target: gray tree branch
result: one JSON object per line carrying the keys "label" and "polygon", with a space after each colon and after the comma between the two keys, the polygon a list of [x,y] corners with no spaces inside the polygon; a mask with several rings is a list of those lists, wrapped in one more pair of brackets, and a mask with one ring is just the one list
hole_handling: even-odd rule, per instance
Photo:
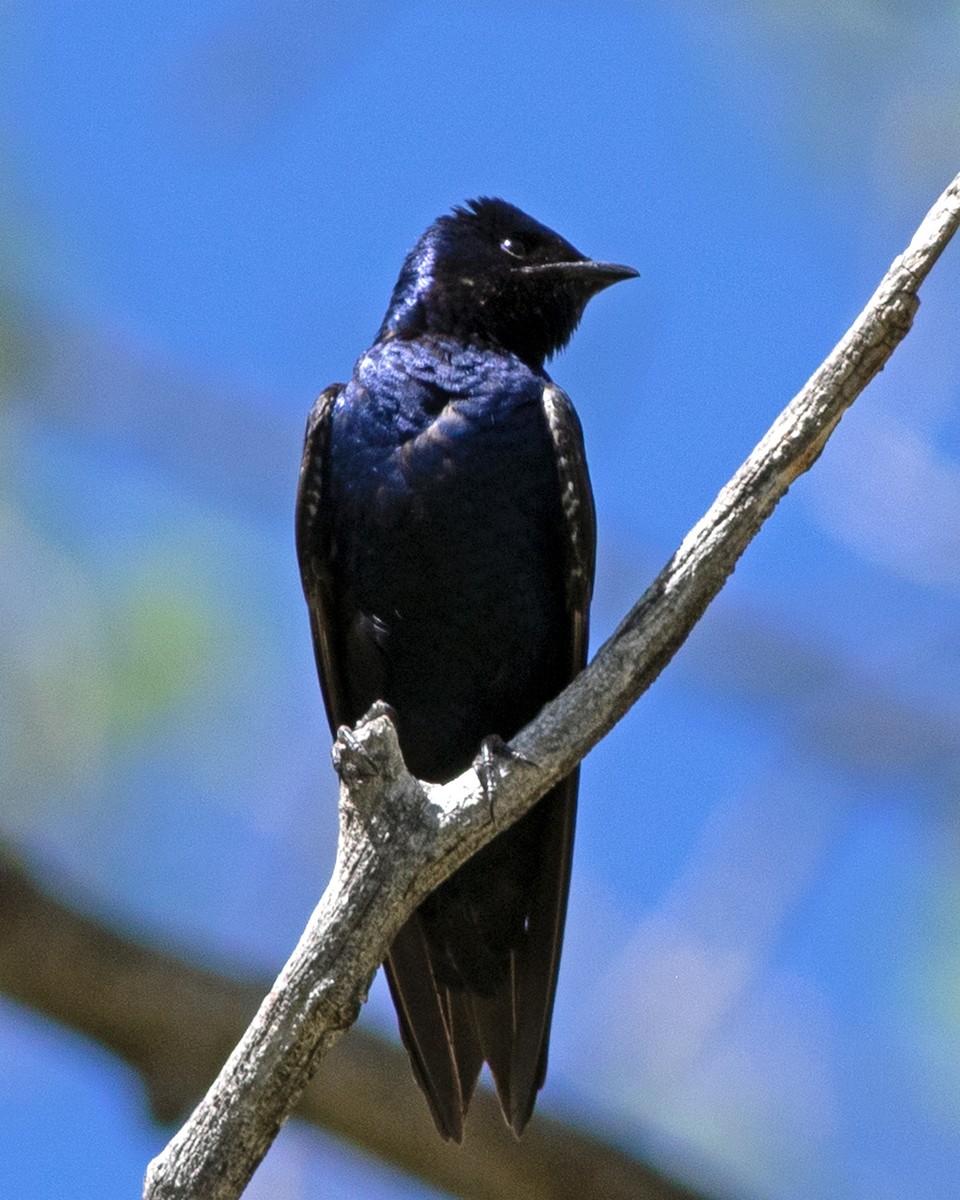
{"label": "gray tree branch", "polygon": [[813,464],[847,407],[881,368],[908,331],[918,304],[917,289],[960,224],[960,176],[956,177],[926,217],[905,252],[896,259],[856,322],[799,394],[791,402],[589,667],[511,743],[512,758],[503,762],[493,805],[472,769],[443,787],[418,782],[405,770],[388,713],[376,707],[354,731],[341,731],[334,752],[341,779],[341,832],[335,873],[290,960],[203,1101],[147,1171],[144,1200],[231,1200],[238,1197],[329,1046],[353,1022],[373,974],[400,925],[426,895],[501,829],[517,819],[586,754],[650,685],[682,643],[790,484]]}
{"label": "gray tree branch", "polygon": [[[154,1115],[162,1122],[177,1118],[203,1093],[248,1024],[266,990],[266,981],[241,981],[202,968],[113,931],[61,902],[33,881],[28,871],[0,848],[0,990],[13,999],[100,1043],[126,1061],[143,1080]],[[302,1095],[295,1114],[441,1189],[474,1200],[579,1200],[599,1193],[609,1200],[709,1200],[705,1195],[688,1190],[601,1139],[539,1112],[519,1144],[505,1128],[493,1093],[480,1088],[472,1104],[469,1143],[459,1148],[441,1142],[415,1085],[406,1054],[395,1045],[359,1028],[337,1045]]]}

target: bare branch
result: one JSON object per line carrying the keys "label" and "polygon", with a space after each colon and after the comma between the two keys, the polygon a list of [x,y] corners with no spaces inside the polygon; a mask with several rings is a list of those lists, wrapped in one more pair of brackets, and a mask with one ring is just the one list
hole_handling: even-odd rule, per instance
{"label": "bare branch", "polygon": [[908,331],[918,304],[917,289],[960,223],[960,176],[956,177],[928,215],[905,252],[897,258],[854,325],[766,435],[589,667],[511,743],[515,757],[503,765],[493,814],[474,770],[441,787],[420,783],[406,772],[388,715],[378,707],[351,733],[341,732],[337,747],[341,784],[341,836],[335,873],[297,948],[249,1028],[197,1110],[148,1169],[145,1200],[234,1200],[242,1191],[326,1049],[355,1018],[372,975],[401,924],[424,896],[506,825],[519,818],[605,734],[660,673],[724,583],[740,555],[793,481],[815,461],[844,411],[883,365]]}
{"label": "bare branch", "polygon": [[[144,1081],[157,1120],[172,1121],[201,1095],[246,1027],[267,987],[263,981],[242,982],[204,969],[120,935],[69,908],[39,888],[19,864],[0,850],[0,991],[99,1042],[128,1062]],[[414,1083],[406,1054],[393,1044],[359,1028],[340,1042],[304,1093],[296,1114],[443,1190],[473,1200],[499,1200],[506,1196],[537,1200],[578,1200],[597,1193],[610,1200],[706,1200],[598,1138],[539,1113],[519,1144],[504,1126],[494,1094],[484,1088],[474,1097],[469,1142],[462,1148],[441,1142]]]}

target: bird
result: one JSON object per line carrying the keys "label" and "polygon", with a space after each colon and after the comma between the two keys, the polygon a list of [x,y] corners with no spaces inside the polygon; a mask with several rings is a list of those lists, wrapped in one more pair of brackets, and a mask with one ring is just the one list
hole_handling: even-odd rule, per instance
{"label": "bird", "polygon": [[[590,260],[560,235],[502,199],[480,196],[435,219],[406,256],[375,340],[357,361],[349,382],[331,385],[319,396],[308,418],[297,494],[295,540],[320,682],[331,731],[356,724],[376,700],[391,706],[405,764],[418,778],[442,784],[467,769],[492,738],[502,747],[585,666],[595,558],[595,512],[580,423],[570,400],[545,371],[545,361],[567,345],[591,296],[638,273],[630,267]],[[579,774],[576,770],[430,893],[396,935],[384,964],[404,1046],[440,1136],[461,1142],[468,1105],[484,1062],[488,1063],[506,1123],[520,1137],[544,1082],[571,869]]]}

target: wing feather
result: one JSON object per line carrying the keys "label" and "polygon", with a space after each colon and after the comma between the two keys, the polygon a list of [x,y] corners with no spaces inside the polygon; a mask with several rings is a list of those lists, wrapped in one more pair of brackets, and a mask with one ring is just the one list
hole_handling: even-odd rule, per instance
{"label": "wing feather", "polygon": [[[549,1035],[557,983],[572,862],[579,770],[575,770],[540,801],[534,811],[541,822],[537,872],[530,894],[526,933],[513,956],[512,970],[500,991],[490,1000],[474,1000],[473,1007],[479,1040],[490,1066],[507,1120],[518,1137],[529,1120],[546,1074]],[[586,664],[590,599],[592,592],[596,549],[595,512],[579,420],[567,394],[550,382],[543,388],[542,403],[556,458],[564,520],[563,571],[567,605],[566,646],[567,679],[572,679]]]}
{"label": "wing feather", "polygon": [[334,630],[332,566],[329,508],[329,448],[333,406],[344,388],[344,384],[334,384],[327,388],[317,399],[308,417],[296,499],[295,542],[303,589],[308,609],[317,668],[328,719],[332,734],[346,720],[344,709],[344,687],[333,644]]}
{"label": "wing feather", "polygon": [[[384,966],[399,1019],[401,1035],[440,1134],[460,1142],[465,1112],[483,1061],[489,1062],[505,1117],[518,1136],[526,1125],[546,1073],[548,1041],[556,988],[571,869],[578,780],[576,770],[542,799],[530,815],[540,826],[537,866],[530,893],[525,933],[511,956],[511,966],[499,990],[489,999],[450,989],[437,981],[420,915],[416,912],[398,933]],[[315,654],[331,731],[346,719],[347,693],[337,652],[331,536],[329,525],[329,449],[332,409],[344,385],[332,385],[318,399],[308,419],[297,501],[296,543],[304,591],[309,607]],[[542,389],[542,407],[556,457],[564,531],[559,567],[566,594],[567,617],[562,654],[569,680],[585,665],[595,552],[595,516],[579,421],[566,393],[548,381]]]}

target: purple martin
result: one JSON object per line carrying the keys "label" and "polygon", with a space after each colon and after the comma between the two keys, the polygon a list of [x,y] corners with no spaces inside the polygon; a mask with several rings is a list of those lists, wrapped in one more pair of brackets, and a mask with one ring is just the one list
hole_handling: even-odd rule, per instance
{"label": "purple martin", "polygon": [[[435,220],[407,255],[374,343],[358,360],[349,383],[332,385],[321,394],[308,419],[297,501],[296,544],[330,730],[356,723],[376,699],[393,706],[404,761],[416,776],[442,784],[469,767],[487,738],[510,739],[584,667],[595,556],[595,516],[579,421],[569,399],[544,370],[544,362],[569,341],[591,296],[637,274],[632,268],[588,259],[563,238],[502,199],[479,198]],[[489,1063],[506,1122],[520,1135],[543,1084],[569,886],[578,780],[576,771],[432,892],[398,933],[384,964],[405,1047],[440,1134],[457,1141],[481,1066]]]}

